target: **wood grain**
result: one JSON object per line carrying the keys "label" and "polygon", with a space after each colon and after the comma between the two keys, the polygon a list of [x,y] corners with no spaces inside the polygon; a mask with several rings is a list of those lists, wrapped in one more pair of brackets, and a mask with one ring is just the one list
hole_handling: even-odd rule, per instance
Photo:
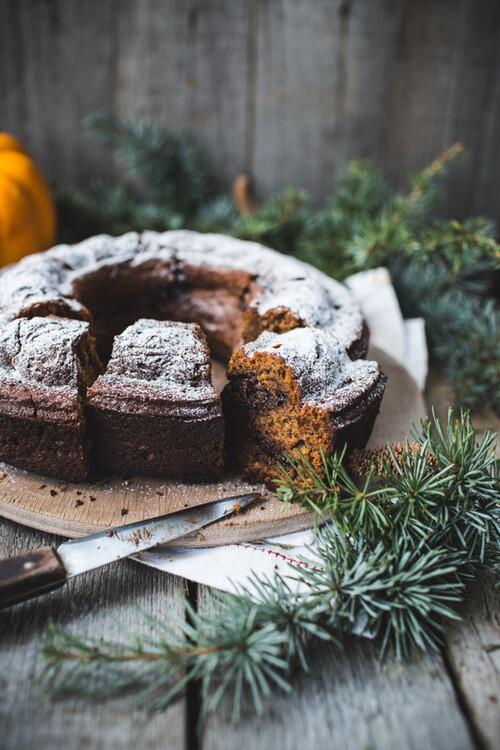
{"label": "wood grain", "polygon": [[462,141],[469,150],[469,158],[445,180],[446,208],[457,217],[476,212],[498,217],[500,146],[500,4],[495,0],[477,3],[472,0],[422,0],[418,3],[404,2],[400,5],[386,114],[386,139],[383,162],[395,183],[404,184],[406,175],[420,168],[455,141]]}
{"label": "wood grain", "polygon": [[339,0],[316,0],[312,6],[310,0],[277,0],[258,4],[255,91],[255,137],[251,163],[260,195],[266,196],[288,184],[307,189],[318,202],[331,192],[345,164],[352,158],[370,156],[379,162],[383,143],[385,106],[392,46],[392,15],[388,4],[362,0],[352,3]]}
{"label": "wood grain", "polygon": [[0,3],[0,128],[13,132],[26,143],[50,181],[59,184],[85,184],[92,176],[109,174],[112,162],[106,152],[84,137],[80,121],[89,111],[100,110],[111,112],[114,88],[114,58],[115,54],[113,34],[116,4],[111,0],[102,0],[83,3],[60,0],[20,3],[13,0]]}
{"label": "wood grain", "polygon": [[[417,657],[409,664],[397,662],[389,654],[382,663],[377,660],[376,644],[351,640],[342,651],[321,644],[310,656],[310,673],[294,679],[294,690],[290,697],[275,691],[267,703],[264,715],[258,722],[258,743],[255,739],[256,725],[249,696],[241,723],[235,726],[230,723],[232,696],[225,696],[221,710],[209,721],[202,746],[204,750],[231,748],[240,743],[248,747],[275,746],[288,750],[305,747],[359,749],[359,748],[410,749],[425,747],[434,750],[497,749],[500,745],[500,593],[490,585],[476,584],[470,599],[462,609],[463,621],[450,624],[444,636],[445,646],[441,654],[428,653]],[[436,372],[431,370],[426,392],[428,406],[434,405],[439,417],[445,420],[451,399],[450,388]],[[474,415],[473,421],[479,440],[484,429],[500,433],[500,420],[492,411]],[[486,650],[487,645],[499,647],[493,651]]]}
{"label": "wood grain", "polygon": [[[71,537],[83,536],[100,530],[170,513],[217,499],[257,490],[262,491],[262,500],[234,516],[211,525],[200,532],[184,537],[169,546],[202,547],[262,539],[308,528],[312,525],[314,515],[297,506],[287,508],[262,486],[249,485],[240,475],[229,475],[220,483],[186,484],[174,480],[134,477],[107,477],[94,483],[76,484],[51,480],[0,464],[0,515],[31,527]],[[425,405],[416,384],[404,369],[381,351],[371,349],[369,356],[379,361],[388,378],[387,388],[369,445],[376,446],[403,440],[407,434],[410,423],[425,414]],[[219,390],[223,380],[218,380]]]}
{"label": "wood grain", "polygon": [[213,161],[220,180],[229,184],[236,174],[246,168],[245,153],[247,137],[247,88],[250,3],[236,3],[231,0],[213,0],[209,3],[197,0],[187,3],[182,0],[126,0],[116,7],[118,18],[117,29],[116,88],[114,94],[114,109],[117,114],[150,117],[174,133],[191,133],[204,145]]}
{"label": "wood grain", "polygon": [[[445,636],[445,653],[451,678],[454,682],[455,688],[471,718],[470,722],[475,732],[477,744],[489,750],[496,750],[500,745],[500,593],[487,581],[478,581],[471,588],[470,597],[461,609],[462,622],[451,624]],[[451,401],[451,388],[436,371],[431,370],[427,386],[427,403],[436,405],[436,410],[440,419],[445,419],[448,405]],[[500,435],[500,417],[491,410],[474,414],[473,423],[478,441],[486,431]],[[497,440],[496,456],[500,459],[500,444]],[[487,646],[498,646],[497,650],[489,651]]]}
{"label": "wood grain", "polygon": [[446,653],[452,675],[459,693],[462,697],[469,712],[479,740],[487,750],[496,750],[500,745],[500,599],[498,590],[493,588],[488,581],[474,586],[469,599],[461,610],[463,622],[451,624],[446,635]]}
{"label": "wood grain", "polygon": [[266,703],[264,715],[257,722],[249,695],[243,699],[244,711],[241,722],[237,725],[231,724],[232,695],[228,693],[216,715],[210,719],[203,740],[203,750],[228,750],[238,746],[249,748],[267,747],[294,750],[301,748],[339,748],[350,750],[374,748],[388,750],[414,750],[421,747],[430,750],[465,750],[474,746],[467,720],[463,715],[444,663],[439,654],[431,653],[418,656],[409,664],[398,662],[390,655],[380,662],[377,657],[377,644],[351,638],[342,650],[326,644],[318,645],[309,656],[310,673],[293,675],[293,692],[287,696],[275,689]]}
{"label": "wood grain", "polygon": [[[308,186],[319,200],[328,192],[349,155],[371,155],[389,169],[394,184],[404,185],[408,170],[420,168],[454,140],[462,139],[472,151],[471,161],[447,181],[445,209],[450,214],[478,212],[499,218],[500,158],[500,6],[496,0],[341,1],[251,0],[247,3],[108,0],[3,0],[0,4],[0,127],[23,138],[53,183],[85,183],[93,176],[109,177],[113,167],[103,151],[82,136],[79,119],[90,110],[154,116],[175,132],[193,131],[207,147],[223,186],[243,168],[253,171],[261,198],[289,183]],[[483,644],[499,642],[499,592],[476,593],[464,620],[448,632],[445,657],[429,655],[409,665],[377,662],[372,644],[351,641],[342,653],[323,646],[311,655],[311,673],[300,677],[290,698],[273,693],[262,719],[255,719],[249,707],[240,726],[231,726],[228,700],[197,746],[185,729],[196,721],[195,708],[179,701],[163,714],[151,715],[125,697],[103,700],[69,698],[50,704],[33,680],[38,669],[39,637],[49,619],[98,638],[120,636],[115,624],[102,611],[103,606],[133,630],[145,625],[130,600],[169,623],[173,612],[183,616],[175,595],[185,584],[158,572],[125,561],[74,581],[69,593],[59,591],[0,615],[0,745],[7,750],[70,748],[167,748],[259,748],[270,745],[281,748],[424,748],[436,749],[498,748],[498,653],[485,651]],[[6,555],[57,542],[56,538],[0,520],[0,555]],[[450,400],[442,384],[429,395],[443,415]],[[497,424],[491,412],[474,421],[479,430]]]}
{"label": "wood grain", "polygon": [[445,210],[448,214],[483,213],[499,219],[500,159],[500,4],[495,0],[399,0],[250,0],[246,2],[189,0],[86,0],[1,0],[0,11],[0,127],[22,137],[53,184],[86,184],[92,176],[109,178],[114,169],[109,157],[81,132],[81,117],[94,110],[130,116],[150,116],[175,133],[192,132],[207,148],[221,187],[227,189],[240,171],[253,172],[258,195],[263,198],[291,184],[309,189],[316,201],[322,201],[335,184],[348,158],[367,155],[387,169],[395,185],[406,186],[409,172],[420,169],[454,141],[463,140],[472,156],[445,181]]}
{"label": "wood grain", "polygon": [[[445,654],[451,679],[454,683],[456,692],[469,716],[478,746],[494,750],[500,746],[500,649],[489,653],[484,646],[500,643],[500,594],[486,582],[476,582],[471,591],[470,598],[461,610],[463,622],[450,624],[445,637]],[[450,387],[435,369],[431,369],[426,388],[426,400],[429,405],[434,405],[438,416],[441,420],[445,419],[452,396]],[[500,436],[500,418],[491,410],[473,415],[473,423],[476,433],[476,439],[480,440],[486,430]],[[500,443],[497,442],[496,456],[500,459]]]}
{"label": "wood grain", "polygon": [[[184,617],[178,594],[185,593],[185,582],[127,561],[122,561],[107,568],[80,576],[58,591],[14,607],[0,614],[0,745],[3,750],[45,750],[87,748],[102,750],[119,747],[125,750],[155,750],[160,747],[175,750],[185,746],[185,703],[182,697],[165,712],[153,714],[126,693],[103,700],[70,696],[51,703],[35,679],[41,668],[39,657],[41,636],[50,619],[76,633],[102,638],[122,640],[126,637],[117,624],[149,634],[149,627],[139,612],[139,607],[175,628],[174,616]],[[24,529],[3,519],[0,523],[0,557],[19,553],[45,545],[57,546],[57,537]]]}

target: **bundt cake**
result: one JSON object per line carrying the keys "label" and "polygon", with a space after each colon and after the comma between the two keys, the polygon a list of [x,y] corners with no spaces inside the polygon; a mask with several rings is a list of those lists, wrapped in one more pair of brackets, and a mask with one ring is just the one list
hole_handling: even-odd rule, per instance
{"label": "bundt cake", "polygon": [[283,334],[264,332],[254,341],[236,350],[230,361],[228,371],[229,383],[225,386],[222,396],[228,432],[227,447],[240,466],[249,476],[272,485],[272,480],[281,476],[280,465],[286,465],[286,456],[301,454],[319,474],[323,474],[322,453],[327,457],[347,443],[350,449],[364,446],[373,426],[384,391],[386,379],[377,363],[363,360],[352,361],[336,338],[326,331],[310,328],[297,328]]}
{"label": "bundt cake", "polygon": [[87,388],[102,370],[87,322],[49,317],[37,318],[17,319],[0,328],[0,458],[8,463],[43,474],[78,481],[88,476],[90,442],[87,436],[84,415],[84,406]]}
{"label": "bundt cake", "polygon": [[[311,337],[315,331],[322,335],[318,351],[338,351],[344,356],[340,367],[332,353],[339,374],[348,372],[354,383],[347,391],[319,364],[317,387],[335,404],[337,385],[352,400],[341,407],[340,422],[333,417],[334,407],[329,406],[331,439],[322,438],[324,445],[348,439],[360,444],[368,438],[378,401],[363,379],[367,365],[351,367],[349,363],[365,356],[368,345],[368,330],[353,297],[345,287],[306,264],[253,243],[221,236],[184,231],[129,233],[121,237],[97,236],[73,246],[61,245],[43,253],[31,255],[0,271],[0,340],[14,342],[5,346],[12,352],[22,337],[15,332],[50,326],[44,345],[37,350],[36,371],[29,376],[47,390],[42,411],[35,404],[20,412],[21,390],[28,405],[31,384],[18,379],[14,355],[6,355],[0,372],[3,416],[0,422],[0,459],[21,467],[79,480],[88,470],[88,437],[84,420],[86,390],[101,371],[89,332],[95,337],[97,350],[104,364],[110,359],[114,338],[118,337],[108,370],[90,391],[87,411],[94,446],[92,462],[107,468],[153,473],[186,470],[197,445],[207,446],[186,425],[176,428],[178,458],[174,458],[173,433],[176,407],[180,418],[203,408],[194,402],[205,399],[206,430],[211,424],[212,448],[204,447],[208,455],[221,439],[217,403],[206,382],[206,350],[196,329],[156,324],[152,320],[200,324],[213,355],[226,361],[244,344],[266,345],[268,335],[296,342],[296,356],[288,371],[296,373],[300,357],[313,363]],[[245,349],[231,361],[232,382],[226,393],[228,421],[251,407],[241,388],[251,391],[251,378],[238,377],[249,350]],[[43,440],[39,428],[42,420],[67,431],[69,415],[61,415],[62,387],[73,400],[72,431],[66,433],[67,451],[54,431],[54,457],[48,462],[52,432],[44,427]],[[180,374],[176,381],[165,354],[160,375],[155,357],[180,330],[179,347],[183,341],[189,354],[174,358]],[[179,386],[177,408],[165,393],[184,377],[189,387],[199,366],[200,386],[185,399]],[[255,460],[250,468],[240,447],[238,454],[255,477],[270,476],[273,450],[284,441],[279,438],[259,469]],[[203,464],[218,472],[221,458],[192,461],[192,476],[214,476],[199,469]],[[74,370],[71,382],[60,382],[59,361],[72,361]],[[189,352],[194,339],[204,352],[194,363]],[[306,410],[310,410],[303,380],[297,388]],[[12,436],[22,441],[22,435],[29,436],[29,449],[12,443]],[[255,436],[262,427],[260,417],[251,420]],[[311,332],[291,337],[286,333],[297,329]],[[256,413],[265,414],[256,400]],[[154,446],[145,445],[149,434]],[[381,396],[383,377],[378,375]]]}
{"label": "bundt cake", "polygon": [[216,479],[223,473],[224,426],[220,398],[212,387],[210,353],[203,333],[198,325],[140,319],[115,339],[111,358],[105,373],[96,380],[88,392],[87,413],[95,463],[103,469],[131,474]]}

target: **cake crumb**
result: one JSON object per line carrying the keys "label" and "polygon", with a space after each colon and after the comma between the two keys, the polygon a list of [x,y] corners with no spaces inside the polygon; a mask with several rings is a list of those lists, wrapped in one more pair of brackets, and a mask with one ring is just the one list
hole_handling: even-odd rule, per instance
{"label": "cake crumb", "polygon": [[89,496],[89,498],[90,502],[94,502],[96,499],[97,498],[93,496]]}
{"label": "cake crumb", "polygon": [[123,516],[127,515],[129,511],[127,510],[129,509],[123,508],[121,510],[121,515]]}
{"label": "cake crumb", "polygon": [[131,536],[129,541],[133,542],[138,547],[142,541],[148,541],[152,536],[152,532],[147,528],[143,528],[141,529],[137,529]]}
{"label": "cake crumb", "polygon": [[50,490],[50,494],[53,498],[54,497],[58,494],[56,490],[52,489]]}
{"label": "cake crumb", "polygon": [[75,503],[76,507],[78,507],[84,505],[83,501],[79,499],[77,499]]}

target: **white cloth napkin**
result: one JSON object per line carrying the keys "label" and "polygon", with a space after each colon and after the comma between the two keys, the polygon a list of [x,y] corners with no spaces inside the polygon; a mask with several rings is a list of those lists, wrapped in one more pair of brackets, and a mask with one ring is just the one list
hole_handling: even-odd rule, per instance
{"label": "white cloth napkin", "polygon": [[[300,558],[311,556],[308,547],[313,541],[313,532],[309,530],[294,533],[257,543],[253,542],[233,544],[212,548],[184,549],[158,549],[145,552],[135,558],[144,564],[175,575],[222,590],[233,591],[240,585],[249,585],[252,574],[271,578],[275,572],[290,576],[290,563],[306,565]],[[424,386],[427,373],[427,351],[423,319],[404,320],[387,269],[380,268],[356,274],[348,278],[346,283],[356,297],[370,328],[372,343],[405,367],[422,390]]]}

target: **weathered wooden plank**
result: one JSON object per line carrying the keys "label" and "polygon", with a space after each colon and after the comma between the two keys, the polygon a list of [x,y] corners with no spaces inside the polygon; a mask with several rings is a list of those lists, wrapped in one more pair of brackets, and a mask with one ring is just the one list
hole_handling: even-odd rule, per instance
{"label": "weathered wooden plank", "polygon": [[258,38],[255,83],[255,131],[252,166],[259,194],[267,195],[286,184],[292,184],[308,190],[316,200],[322,200],[331,190],[349,158],[368,155],[378,160],[381,153],[388,70],[391,53],[392,15],[388,4],[359,0],[352,2],[320,0],[312,4],[307,0],[263,0],[259,4],[257,27]]}
{"label": "weathered wooden plank", "polygon": [[463,141],[471,153],[469,161],[460,168],[456,168],[445,184],[445,207],[451,215],[460,216],[473,211],[498,217],[498,204],[500,152],[500,7],[496,0],[485,0],[479,4],[472,0],[424,0],[418,3],[406,2],[401,4],[386,115],[386,138],[384,164],[395,183],[403,185],[406,175],[425,166],[439,153],[457,140]]}
{"label": "weathered wooden plank", "polygon": [[[66,698],[50,703],[34,680],[38,669],[39,641],[49,618],[75,632],[86,633],[98,638],[124,638],[112,617],[119,618],[121,625],[142,632],[148,632],[148,628],[135,607],[141,608],[165,621],[172,622],[172,613],[182,614],[176,594],[184,588],[180,581],[130,562],[122,562],[76,579],[69,586],[39,599],[6,610],[0,614],[0,746],[6,750],[52,750],[56,748],[90,747],[96,750],[108,750],[113,747],[151,749],[160,747],[175,750],[185,745],[185,715],[183,698],[162,714],[152,714],[143,707],[136,706],[130,696],[90,699]],[[0,557],[45,545],[57,544],[57,537],[30,531],[3,520],[0,526]]]}
{"label": "weathered wooden plank", "polygon": [[193,134],[208,150],[218,175],[228,184],[246,165],[248,48],[250,3],[235,3],[230,0],[216,0],[208,4],[198,0],[186,4],[183,0],[128,0],[118,5],[117,85],[115,108],[117,113],[132,116],[148,116],[172,132]]}
{"label": "weathered wooden plank", "polygon": [[[500,745],[500,598],[498,590],[489,584],[477,586],[470,599],[461,611],[463,622],[452,624],[446,635],[446,651],[451,672],[456,682],[457,687],[471,716],[478,735],[484,747],[490,750],[496,750]],[[486,647],[497,647],[493,652]]]}
{"label": "weathered wooden plank", "polygon": [[225,187],[241,169],[253,170],[259,194],[264,197],[290,183],[307,188],[318,201],[329,192],[348,158],[367,155],[386,165],[395,184],[405,183],[408,172],[422,167],[454,140],[462,139],[472,151],[472,160],[447,182],[447,210],[452,213],[481,212],[498,217],[497,196],[500,186],[500,7],[495,0],[424,0],[418,3],[359,0],[263,0],[240,3],[224,0],[183,2],[179,0],[93,0],[83,3],[73,0],[4,0],[0,5],[0,128],[12,131],[24,139],[53,183],[86,183],[91,176],[109,175],[112,161],[84,137],[79,122],[90,109],[153,117],[175,132],[191,131],[207,148]]}
{"label": "weathered wooden plank", "polygon": [[[473,587],[469,599],[460,610],[463,620],[459,623],[451,623],[445,635],[446,652],[450,673],[455,682],[457,691],[468,711],[480,741],[485,748],[496,750],[500,745],[500,593],[488,582],[482,582]],[[429,396],[437,404],[443,418],[446,405],[450,400],[449,387],[436,373],[432,373],[429,385]],[[473,423],[479,441],[486,429],[500,436],[500,418],[491,410],[473,415]],[[491,645],[499,647],[494,651],[489,651],[486,647]],[[500,445],[498,441],[496,454],[500,459]]]}
{"label": "weathered wooden plank", "polygon": [[[471,593],[471,597],[461,609],[462,622],[450,624],[445,635],[445,651],[450,675],[454,682],[456,690],[470,718],[476,736],[485,748],[497,748],[500,743],[500,650],[489,653],[484,645],[500,644],[500,597],[498,591],[488,584],[479,584]],[[434,405],[437,415],[442,421],[446,421],[448,406],[452,401],[451,387],[435,369],[431,369],[426,388],[426,399],[429,406]],[[478,441],[486,430],[500,436],[500,418],[491,410],[472,415]],[[500,443],[497,442],[496,456],[500,458]]]}
{"label": "weathered wooden plank", "polygon": [[297,750],[301,748],[342,748],[346,750],[358,750],[362,748],[379,748],[399,750],[426,748],[430,750],[464,750],[475,746],[467,722],[456,699],[453,686],[441,657],[434,653],[423,655],[408,664],[400,663],[388,656],[382,663],[377,657],[376,645],[367,641],[349,639],[343,651],[322,643],[312,651],[309,659],[310,673],[297,675],[293,680],[294,690],[289,696],[274,690],[268,700],[263,717],[256,718],[249,695],[245,698],[242,720],[236,725],[231,723],[232,696],[228,695],[223,701],[220,710],[209,721],[203,736],[202,750],[220,750],[239,746],[249,750],[266,747],[278,747],[283,750]]}
{"label": "weathered wooden plank", "polygon": [[110,0],[95,0],[84,3],[55,0],[49,2],[5,0],[0,6],[0,129],[9,131],[21,138],[37,160],[50,181],[56,183],[85,183],[89,177],[108,173],[111,162],[102,149],[89,144],[82,133],[81,118],[90,111],[97,109],[109,111],[114,86],[113,75],[113,9],[116,5]]}

